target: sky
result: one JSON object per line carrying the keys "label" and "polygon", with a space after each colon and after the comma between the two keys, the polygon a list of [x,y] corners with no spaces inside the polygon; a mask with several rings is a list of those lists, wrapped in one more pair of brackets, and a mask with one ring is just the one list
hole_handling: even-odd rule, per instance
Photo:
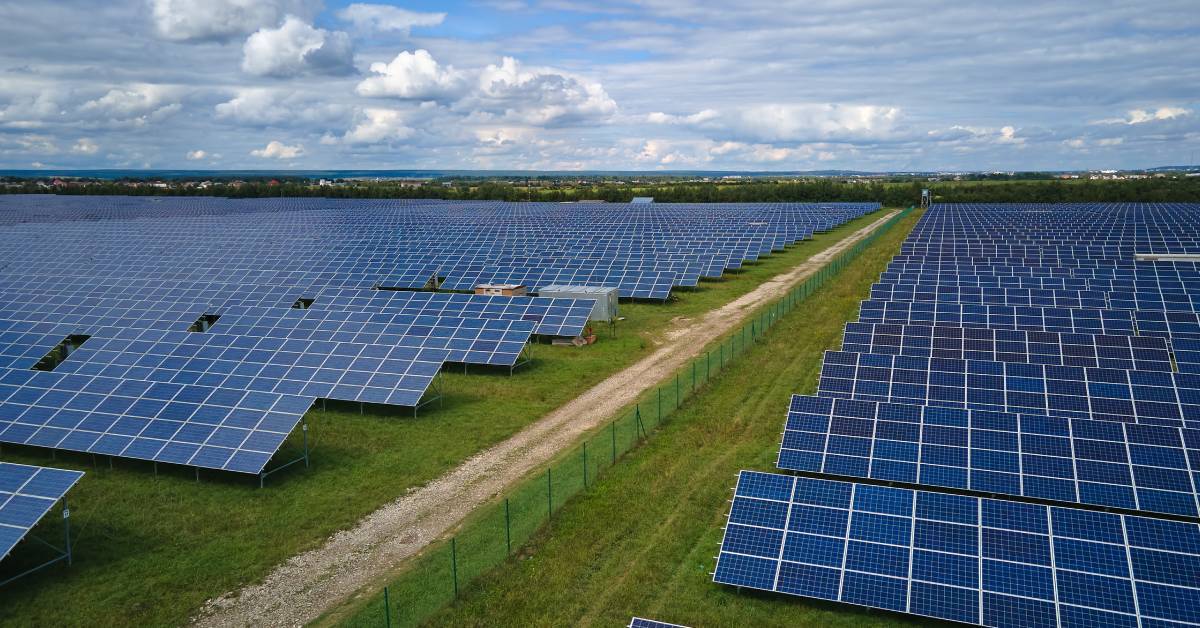
{"label": "sky", "polygon": [[1195,0],[942,2],[918,0],[632,0],[608,3],[573,0],[499,0],[360,3],[307,0],[51,0],[33,3],[0,0],[0,169],[264,169],[743,170],[991,171],[1131,168],[1200,163],[1200,9]]}

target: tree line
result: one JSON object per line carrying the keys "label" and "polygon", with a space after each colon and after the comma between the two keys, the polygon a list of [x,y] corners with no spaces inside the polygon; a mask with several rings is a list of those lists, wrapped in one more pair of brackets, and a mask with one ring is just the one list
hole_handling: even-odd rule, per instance
{"label": "tree line", "polygon": [[922,181],[918,179],[862,182],[837,179],[783,180],[753,180],[734,182],[668,181],[636,184],[604,182],[536,185],[499,181],[435,181],[416,186],[390,181],[354,181],[332,186],[317,186],[302,178],[278,181],[215,182],[207,188],[174,184],[169,187],[132,186],[125,182],[68,182],[50,189],[33,181],[8,184],[2,192],[110,195],[179,195],[242,198],[293,196],[344,198],[384,198],[568,202],[584,200],[627,202],[635,196],[653,196],[657,202],[695,203],[800,202],[879,202],[886,206],[905,206],[919,203],[922,188],[930,189],[935,202],[1200,202],[1200,177],[1111,180]]}

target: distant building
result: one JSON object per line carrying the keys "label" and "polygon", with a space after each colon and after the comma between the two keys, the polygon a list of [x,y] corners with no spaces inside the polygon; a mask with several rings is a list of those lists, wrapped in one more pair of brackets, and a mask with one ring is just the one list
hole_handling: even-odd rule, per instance
{"label": "distant building", "polygon": [[634,197],[631,201],[632,204],[650,204],[654,202],[654,197]]}
{"label": "distant building", "polygon": [[527,294],[527,289],[524,285],[516,284],[480,284],[475,286],[474,291],[476,295],[503,296],[523,296]]}

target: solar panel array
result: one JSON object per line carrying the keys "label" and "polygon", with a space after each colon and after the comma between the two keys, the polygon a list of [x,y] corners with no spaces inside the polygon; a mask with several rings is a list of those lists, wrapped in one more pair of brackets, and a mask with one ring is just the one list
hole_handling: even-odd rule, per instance
{"label": "solar panel array", "polygon": [[0,443],[12,443],[246,473],[261,473],[317,398],[415,407],[431,398],[435,378],[446,362],[509,367],[519,364],[531,336],[577,336],[584,330],[593,300],[419,292],[411,289],[472,290],[477,283],[576,284],[617,287],[622,296],[665,299],[672,288],[691,285],[879,208],[877,204],[630,205],[369,200],[0,196]]}
{"label": "solar panel array", "polygon": [[1193,303],[1200,303],[1200,276],[1195,262],[1137,261],[1140,254],[1200,254],[1200,204],[1078,204],[1070,205],[935,205],[926,212],[860,308],[860,320],[846,325],[841,351],[826,351],[817,396],[793,396],[776,465],[797,475],[741,473],[714,577],[716,582],[963,622],[996,626],[1159,626],[1200,624],[1200,326]]}
{"label": "solar panel array", "polygon": [[744,471],[739,479],[714,578],[720,583],[988,626],[1179,626],[1200,623],[1200,588],[1196,585],[1200,558],[1200,525],[1191,523],[936,492]]}
{"label": "solar panel array", "polygon": [[6,558],[12,550],[84,474],[82,472],[0,462],[0,560]]}
{"label": "solar panel array", "polygon": [[649,619],[634,617],[628,626],[628,628],[687,628],[679,624],[675,624]]}

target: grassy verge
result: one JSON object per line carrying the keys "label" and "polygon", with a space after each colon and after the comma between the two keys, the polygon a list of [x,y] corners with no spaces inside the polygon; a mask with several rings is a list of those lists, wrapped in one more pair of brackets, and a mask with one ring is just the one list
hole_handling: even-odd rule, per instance
{"label": "grassy verge", "polygon": [[[828,626],[891,625],[913,621],[902,617],[793,598],[740,592],[710,582],[732,485],[740,468],[772,469],[789,395],[814,390],[823,350],[839,345],[843,322],[854,318],[860,301],[916,220],[915,213],[878,241],[801,306],[780,320],[766,337],[672,415],[659,432],[555,513],[552,523],[532,533],[531,541],[482,578],[460,584],[460,601],[442,607],[422,623],[432,626],[497,626],[624,625],[633,614],[696,626],[744,625],[765,626],[819,625]],[[383,625],[382,608],[364,605],[348,624]],[[396,608],[392,619],[405,624],[405,608]],[[441,586],[435,579],[425,586]]]}
{"label": "grassy verge", "polygon": [[[119,460],[111,471],[104,459],[96,469],[90,457],[60,454],[55,461],[44,451],[5,447],[3,460],[87,470],[88,474],[70,496],[77,562],[70,568],[56,567],[0,589],[0,625],[162,625],[183,623],[206,599],[262,577],[276,564],[321,542],[335,531],[350,526],[377,507],[443,473],[476,452],[507,437],[604,378],[647,354],[675,317],[696,317],[753,289],[764,280],[786,270],[878,217],[874,214],[859,219],[694,290],[678,291],[678,299],[668,303],[622,303],[623,322],[615,339],[602,334],[601,343],[582,349],[540,345],[534,348],[534,362],[513,375],[478,368],[444,373],[444,403],[416,416],[398,411],[389,415],[336,410],[310,413],[313,469],[284,472],[268,479],[268,488],[259,491],[256,481],[224,474],[202,473],[198,484],[189,469],[164,469],[155,477],[151,465]],[[0,579],[46,556],[27,544],[0,565]],[[292,442],[278,457],[285,460],[298,454],[299,442]],[[58,538],[48,522],[44,537]]]}

